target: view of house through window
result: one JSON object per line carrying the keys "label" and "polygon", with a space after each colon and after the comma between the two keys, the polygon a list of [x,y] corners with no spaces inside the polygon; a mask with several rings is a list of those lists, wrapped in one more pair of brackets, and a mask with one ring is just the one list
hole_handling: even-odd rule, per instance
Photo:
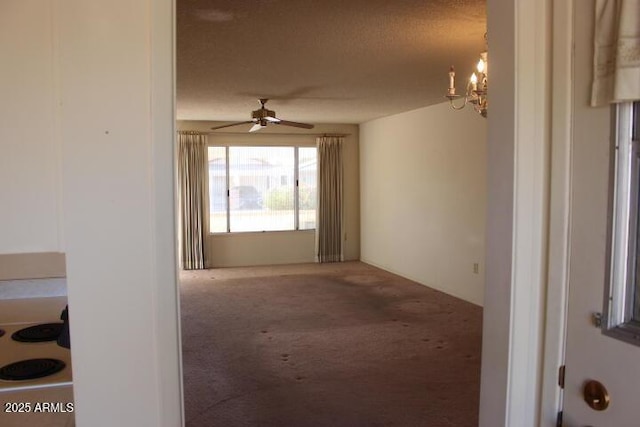
{"label": "view of house through window", "polygon": [[208,152],[209,178],[210,231],[214,233],[261,231],[303,230],[315,228],[316,206],[316,195],[317,151],[315,147],[269,146],[210,146]]}

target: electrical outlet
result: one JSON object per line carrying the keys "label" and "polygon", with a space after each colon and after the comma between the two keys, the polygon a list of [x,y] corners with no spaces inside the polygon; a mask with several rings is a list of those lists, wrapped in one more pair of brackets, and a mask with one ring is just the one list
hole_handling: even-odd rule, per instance
{"label": "electrical outlet", "polygon": [[479,263],[474,263],[473,266],[473,272],[474,274],[478,274],[479,272]]}

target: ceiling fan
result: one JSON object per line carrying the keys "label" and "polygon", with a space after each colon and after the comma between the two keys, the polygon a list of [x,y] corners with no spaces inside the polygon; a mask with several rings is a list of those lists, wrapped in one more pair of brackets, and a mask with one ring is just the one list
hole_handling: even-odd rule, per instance
{"label": "ceiling fan", "polygon": [[307,129],[312,129],[315,125],[310,124],[288,121],[277,118],[275,114],[275,111],[266,109],[265,105],[268,99],[262,97],[259,101],[261,105],[261,108],[252,112],[252,120],[245,121],[228,124],[211,128],[213,130],[239,125],[251,123],[255,123],[248,132],[255,132],[267,126],[267,124],[275,124],[295,127]]}

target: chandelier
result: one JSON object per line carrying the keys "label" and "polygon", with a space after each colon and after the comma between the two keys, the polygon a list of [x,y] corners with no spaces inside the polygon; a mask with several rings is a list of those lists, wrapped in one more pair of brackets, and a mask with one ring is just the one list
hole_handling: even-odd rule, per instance
{"label": "chandelier", "polygon": [[[461,95],[456,94],[455,83],[455,71],[453,66],[450,67],[449,74],[449,84],[447,98],[449,99],[451,107],[455,110],[462,110],[469,102],[476,111],[486,118],[488,105],[487,98],[488,82],[487,65],[487,51],[480,53],[480,59],[476,67],[476,71],[471,76],[467,84],[465,94]],[[456,105],[454,101],[462,97],[463,102]]]}

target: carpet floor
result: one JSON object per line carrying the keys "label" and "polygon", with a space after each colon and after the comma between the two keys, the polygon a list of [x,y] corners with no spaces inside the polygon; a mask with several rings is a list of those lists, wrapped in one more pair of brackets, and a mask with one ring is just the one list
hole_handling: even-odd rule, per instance
{"label": "carpet floor", "polygon": [[451,427],[478,426],[482,308],[360,262],[204,270],[181,273],[181,316],[186,426],[240,427],[244,426],[305,427],[410,426]]}

